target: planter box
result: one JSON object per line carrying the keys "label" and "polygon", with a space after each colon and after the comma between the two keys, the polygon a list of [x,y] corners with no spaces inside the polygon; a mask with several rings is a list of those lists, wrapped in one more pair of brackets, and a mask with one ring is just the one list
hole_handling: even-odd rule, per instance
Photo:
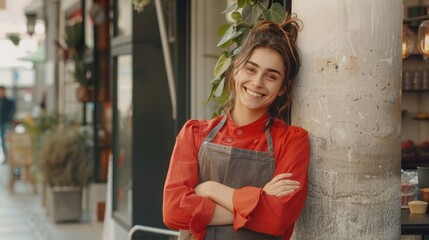
{"label": "planter box", "polygon": [[79,187],[54,187],[49,189],[49,199],[48,204],[49,210],[49,214],[54,222],[61,222],[80,221],[82,213],[82,189]]}

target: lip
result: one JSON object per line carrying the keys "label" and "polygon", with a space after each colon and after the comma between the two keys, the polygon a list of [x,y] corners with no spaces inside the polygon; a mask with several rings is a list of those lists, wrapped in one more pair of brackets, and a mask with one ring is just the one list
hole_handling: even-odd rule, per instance
{"label": "lip", "polygon": [[256,98],[260,98],[266,96],[266,94],[261,93],[257,91],[255,91],[245,87],[243,87],[245,92],[249,95]]}

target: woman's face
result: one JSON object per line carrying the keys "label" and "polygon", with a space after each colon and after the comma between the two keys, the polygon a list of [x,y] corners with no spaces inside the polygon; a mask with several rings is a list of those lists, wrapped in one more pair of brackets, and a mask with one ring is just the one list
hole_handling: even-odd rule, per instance
{"label": "woman's face", "polygon": [[250,57],[238,71],[234,78],[235,84],[235,91],[236,95],[234,109],[238,113],[242,113],[249,112],[261,115],[265,113],[270,105],[277,97],[283,94],[282,85],[285,75],[283,60],[281,56],[276,51],[269,48],[256,48],[252,53]]}

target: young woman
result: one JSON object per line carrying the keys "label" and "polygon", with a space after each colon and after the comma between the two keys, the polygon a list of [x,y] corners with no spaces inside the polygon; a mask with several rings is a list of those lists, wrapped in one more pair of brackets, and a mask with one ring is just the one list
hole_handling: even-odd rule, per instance
{"label": "young woman", "polygon": [[290,101],[292,83],[300,67],[300,58],[296,40],[299,29],[298,20],[293,16],[288,16],[282,24],[265,21],[258,23],[251,31],[243,43],[239,54],[235,57],[227,78],[230,96],[225,109],[227,114],[211,120],[189,120],[177,136],[164,189],[163,215],[165,224],[173,229],[188,230],[195,239],[209,239],[213,240],[238,239],[242,240],[289,239],[293,231],[294,224],[303,209],[307,192],[307,171],[310,151],[307,132],[301,128],[287,125],[284,120],[284,113]]}

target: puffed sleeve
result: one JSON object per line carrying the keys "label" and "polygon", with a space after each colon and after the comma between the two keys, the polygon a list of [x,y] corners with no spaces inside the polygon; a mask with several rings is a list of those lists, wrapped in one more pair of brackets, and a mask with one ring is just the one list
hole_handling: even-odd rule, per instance
{"label": "puffed sleeve", "polygon": [[309,161],[310,150],[307,133],[304,129],[296,127],[289,127],[290,129],[285,139],[273,139],[273,141],[281,141],[283,146],[277,150],[275,148],[276,166],[274,176],[279,174],[288,172],[293,174],[292,179],[300,182],[300,188],[290,195],[282,197],[268,195],[260,188],[250,186],[235,190],[233,194],[234,218],[234,223],[233,225],[235,230],[244,227],[251,230],[279,236],[283,236],[292,234],[294,224],[303,209],[308,189],[308,179],[307,172]]}
{"label": "puffed sleeve", "polygon": [[195,194],[194,188],[198,183],[198,162],[197,158],[198,154],[197,144],[199,133],[200,125],[197,120],[190,120],[185,125],[177,136],[175,146],[172,153],[170,164],[164,187],[163,208],[163,221],[170,228],[178,230],[190,230],[193,235],[196,239],[203,239],[206,232],[206,227],[211,220],[215,207],[215,203],[207,198],[202,197]]}

